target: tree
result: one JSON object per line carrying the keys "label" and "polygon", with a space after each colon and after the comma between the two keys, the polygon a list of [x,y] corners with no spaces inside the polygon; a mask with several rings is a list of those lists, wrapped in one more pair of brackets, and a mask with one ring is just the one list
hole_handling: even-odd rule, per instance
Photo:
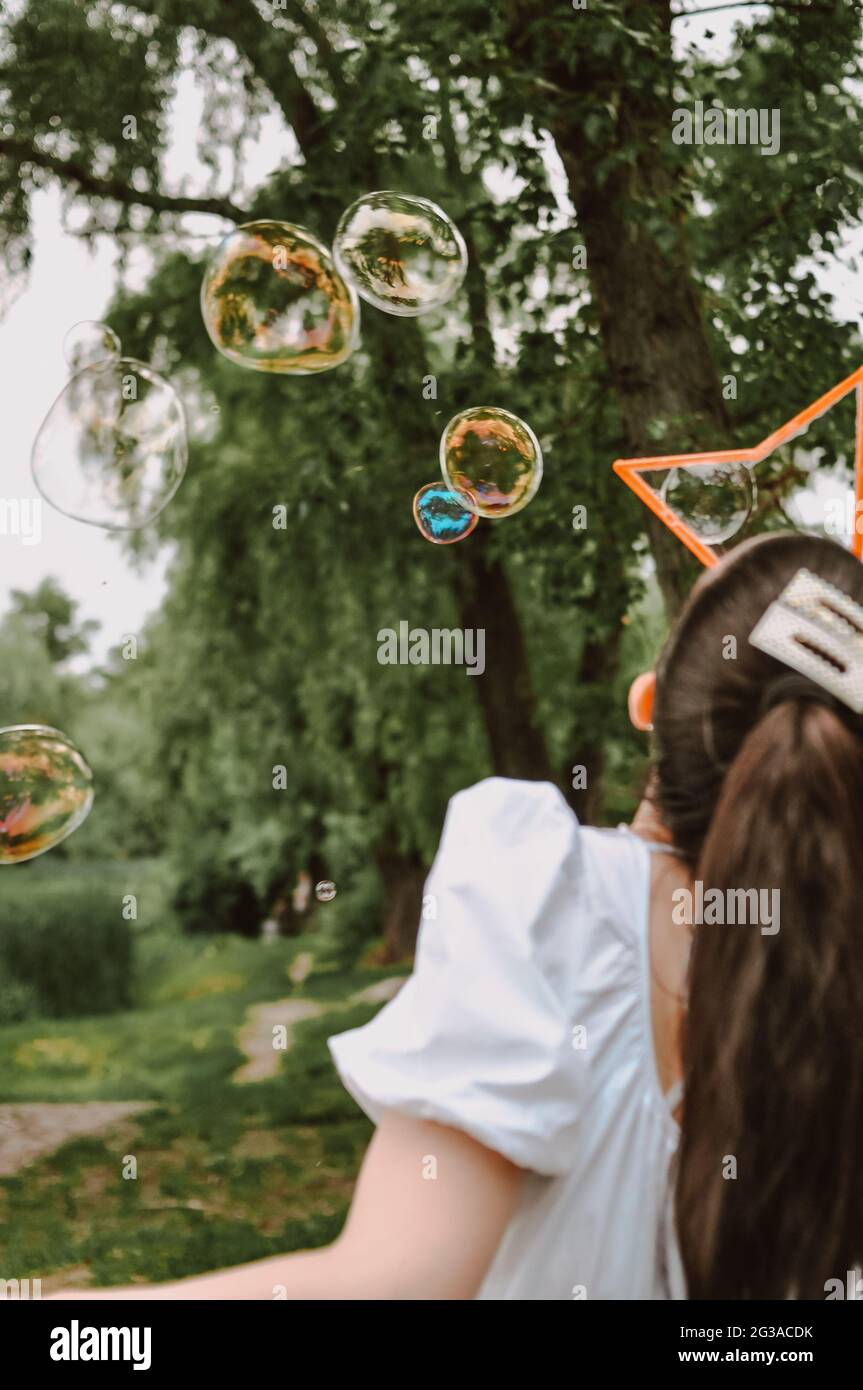
{"label": "tree", "polygon": [[[146,289],[120,293],[111,320],[138,357],[152,356],[181,385],[195,427],[189,476],[158,528],[178,549],[167,608],[152,630],[153,724],[172,792],[169,812],[178,846],[210,834],[263,892],[313,857],[350,880],[376,862],[390,886],[389,935],[398,951],[406,883],[415,902],[447,794],[483,772],[555,777],[581,813],[602,814],[603,768],[635,767],[638,745],[619,729],[621,687],[636,650],[625,621],[653,568],[673,609],[693,574],[687,555],[661,529],[655,531],[609,470],[614,456],[755,440],[786,415],[789,386],[800,407],[857,362],[859,341],[812,276],[810,262],[831,258],[861,209],[854,78],[861,67],[858,0],[814,0],[744,12],[730,63],[721,67],[675,47],[668,0],[593,0],[583,12],[560,0],[514,0],[494,10],[471,0],[410,6],[399,0],[255,3],[250,0],[138,0],[127,6],[30,0],[6,26],[0,78],[12,120],[0,136],[0,233],[11,272],[26,268],[28,196],[47,181],[59,181],[89,234],[108,229],[121,247],[147,240],[156,262]],[[340,212],[361,192],[384,186],[424,192],[448,208],[467,240],[471,263],[463,294],[437,318],[401,322],[367,310],[361,348],[346,366],[317,382],[276,380],[233,369],[214,354],[196,314],[201,248],[183,231],[190,212],[224,220],[285,215],[331,238]],[[481,526],[468,541],[442,552],[421,544],[408,513],[410,495],[433,476],[440,427],[457,408],[483,401],[505,405],[531,421],[548,455],[540,494],[514,521]],[[417,613],[425,625],[487,628],[487,674],[379,667],[374,634]],[[770,160],[748,146],[684,147],[671,140],[674,109],[699,99],[782,110],[786,143]],[[191,69],[205,97],[200,147],[212,181],[194,194],[166,185],[164,159],[177,74]],[[258,189],[243,186],[243,144],[264,116],[280,121],[279,163]],[[756,523],[775,526],[794,457],[779,460]],[[840,427],[828,416],[811,439],[840,454]],[[271,785],[274,765],[290,767],[290,808]],[[590,518],[585,531],[572,530],[574,505]],[[92,78],[83,92],[73,79],[83,62]],[[286,530],[272,527],[275,506],[285,507]],[[421,392],[436,377],[436,400]]]}
{"label": "tree", "polygon": [[21,618],[24,625],[43,638],[51,662],[59,665],[74,657],[88,653],[91,637],[98,631],[100,624],[92,619],[81,621],[77,616],[78,603],[64,592],[58,582],[51,578],[45,578],[31,594],[14,588],[11,592],[11,612]]}

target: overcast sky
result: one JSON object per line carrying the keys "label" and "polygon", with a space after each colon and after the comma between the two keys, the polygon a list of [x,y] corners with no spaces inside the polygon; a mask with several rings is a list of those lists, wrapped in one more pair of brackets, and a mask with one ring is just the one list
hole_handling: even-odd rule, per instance
{"label": "overcast sky", "polygon": [[[67,330],[78,321],[102,318],[115,283],[113,241],[102,237],[94,254],[60,226],[60,193],[52,189],[33,198],[33,263],[28,286],[0,324],[0,395],[3,449],[0,499],[37,499],[28,464],[32,443],[46,412],[69,378],[61,347]],[[118,542],[109,532],[71,520],[43,504],[41,543],[27,545],[22,536],[0,535],[0,613],[7,609],[11,588],[33,589],[46,575],[53,575],[80,602],[82,616],[97,619],[103,627],[95,645],[97,658],[129,632],[137,632],[146,614],[158,606],[164,591],[166,556],[136,573]],[[200,95],[191,79],[183,79],[174,104],[173,141],[166,168],[168,186],[206,193],[208,175],[197,160],[195,148],[201,110]],[[276,116],[266,121],[255,148],[245,151],[244,182],[252,186],[283,162],[292,140]],[[678,43],[697,41],[716,55],[724,51],[740,10],[675,24]],[[848,305],[863,307],[863,281],[839,271],[829,282]],[[188,219],[191,232],[218,233],[221,223],[211,217]],[[123,352],[136,357],[136,344],[126,343]],[[707,28],[715,31],[715,38],[705,38]]]}

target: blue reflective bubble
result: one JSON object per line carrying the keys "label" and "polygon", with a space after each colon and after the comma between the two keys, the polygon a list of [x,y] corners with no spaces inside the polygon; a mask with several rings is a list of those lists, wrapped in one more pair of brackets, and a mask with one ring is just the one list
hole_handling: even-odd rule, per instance
{"label": "blue reflective bubble", "polygon": [[421,535],[434,544],[449,544],[465,538],[474,530],[479,516],[465,507],[465,497],[440,483],[430,483],[419,490],[413,501],[413,514]]}

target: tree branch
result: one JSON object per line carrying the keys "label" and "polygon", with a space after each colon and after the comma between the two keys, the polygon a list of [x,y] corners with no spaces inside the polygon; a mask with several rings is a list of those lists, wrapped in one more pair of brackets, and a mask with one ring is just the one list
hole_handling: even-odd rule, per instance
{"label": "tree branch", "polygon": [[218,18],[209,17],[200,24],[205,32],[227,38],[250,65],[253,71],[270,91],[293,130],[304,157],[308,161],[321,140],[323,114],[311,98],[288,55],[279,52],[278,47],[271,42],[272,30],[251,0],[219,0]]}
{"label": "tree branch", "polygon": [[[268,23],[252,0],[217,0],[200,15],[191,15],[185,0],[129,0],[135,9],[180,33],[190,27],[211,38],[227,40],[263,86],[267,88],[294,133],[303,156],[308,162],[322,139],[321,127],[324,116],[310,96],[298,75],[290,55],[282,45],[273,43],[273,35],[290,38],[283,27]],[[308,29],[309,16],[304,14],[307,34],[314,39],[314,33]]]}
{"label": "tree branch", "polygon": [[76,184],[81,191],[95,197],[108,199],[125,204],[144,206],[161,213],[183,213],[196,212],[214,215],[239,223],[250,220],[251,213],[238,207],[227,198],[213,197],[199,198],[164,194],[157,191],[143,191],[116,178],[104,178],[96,175],[80,163],[50,155],[26,140],[2,137],[0,141],[0,156],[4,155],[22,164],[30,164],[54,174],[63,181]]}
{"label": "tree branch", "polygon": [[467,210],[471,182],[461,166],[452,112],[452,86],[445,73],[437,72],[440,94],[441,137],[446,171],[451,184],[462,193],[465,205],[460,222],[468,257],[465,285],[470,313],[475,351],[484,368],[489,371],[494,367],[494,346],[490,323],[487,282],[473,234],[472,219]]}
{"label": "tree branch", "polygon": [[[339,57],[332,45],[324,27],[317,17],[306,9],[301,0],[289,0],[289,8],[279,10],[284,14],[314,42],[321,64],[331,81],[337,94],[345,91],[345,82]],[[273,19],[276,13],[274,8]]]}
{"label": "tree branch", "polygon": [[782,9],[804,13],[831,13],[833,8],[828,4],[808,4],[803,0],[799,3],[790,3],[786,0],[762,0],[729,0],[729,2],[698,9],[677,11],[671,14],[672,22],[685,18],[693,18],[729,10],[744,9],[751,9],[757,6]]}
{"label": "tree branch", "polygon": [[731,2],[703,8],[673,12],[671,16],[672,22],[684,18],[692,18],[727,10],[742,9],[751,9],[756,4],[770,4],[770,0],[731,0]]}

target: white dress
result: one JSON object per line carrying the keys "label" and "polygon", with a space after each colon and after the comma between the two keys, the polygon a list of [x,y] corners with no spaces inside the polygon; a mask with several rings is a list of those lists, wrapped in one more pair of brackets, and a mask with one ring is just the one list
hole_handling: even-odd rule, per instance
{"label": "white dress", "polygon": [[438,853],[429,877],[414,973],[398,994],[368,1025],[329,1039],[333,1060],[347,1089],[375,1122],[389,1109],[459,1128],[529,1172],[516,1210],[477,1297],[496,1300],[653,1299],[685,1296],[670,1217],[670,1166],[679,1133],[658,1079],[652,1039],[648,945],[650,847],[627,831],[581,827],[559,791],[550,784],[490,778],[451,800]]}

